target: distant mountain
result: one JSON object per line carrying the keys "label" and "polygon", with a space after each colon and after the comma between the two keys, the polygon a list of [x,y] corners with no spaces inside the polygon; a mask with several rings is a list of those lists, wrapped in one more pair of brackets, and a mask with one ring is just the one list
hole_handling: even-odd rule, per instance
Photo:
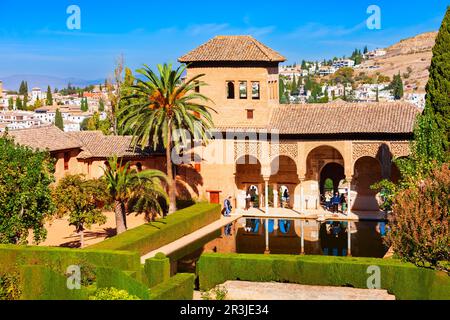
{"label": "distant mountain", "polygon": [[373,69],[368,74],[372,74],[377,72],[392,77],[400,72],[406,85],[405,92],[425,92],[425,88],[429,75],[428,69],[431,65],[432,51],[437,34],[437,32],[427,32],[400,41],[385,49],[386,55],[369,60],[363,63],[363,67],[368,68],[372,66]]}
{"label": "distant mountain", "polygon": [[14,75],[6,77],[0,77],[0,81],[3,81],[3,85],[4,89],[18,91],[21,81],[27,81],[29,90],[30,90],[34,87],[38,87],[42,89],[42,90],[46,90],[47,86],[50,85],[52,89],[56,88],[61,89],[66,87],[69,83],[73,86],[84,87],[95,84],[100,84],[104,82],[104,79],[94,80],[87,80],[75,78],[60,78],[51,76],[43,75]]}

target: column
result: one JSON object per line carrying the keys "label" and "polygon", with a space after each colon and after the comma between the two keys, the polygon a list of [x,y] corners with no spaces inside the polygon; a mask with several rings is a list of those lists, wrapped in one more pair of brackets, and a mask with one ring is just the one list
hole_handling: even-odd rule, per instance
{"label": "column", "polygon": [[272,187],[273,187],[273,198],[274,196],[273,206],[274,208],[278,208],[279,207],[278,200],[279,202],[278,191],[278,187],[277,183],[274,183]]}
{"label": "column", "polygon": [[349,179],[348,182],[347,200],[347,216],[350,216],[351,212],[352,201],[351,196],[351,179]]}
{"label": "column", "polygon": [[301,219],[301,254],[303,255],[305,254],[304,245],[304,221],[305,220]]}
{"label": "column", "polygon": [[347,256],[351,256],[351,221],[348,221],[347,226],[348,239],[347,246]]}
{"label": "column", "polygon": [[[269,220],[267,217],[265,220],[265,254],[269,254],[270,253],[269,244]],[[268,189],[269,185],[269,178],[267,177],[263,177],[265,182],[265,211],[267,216],[269,213],[269,199],[268,195],[269,195]]]}

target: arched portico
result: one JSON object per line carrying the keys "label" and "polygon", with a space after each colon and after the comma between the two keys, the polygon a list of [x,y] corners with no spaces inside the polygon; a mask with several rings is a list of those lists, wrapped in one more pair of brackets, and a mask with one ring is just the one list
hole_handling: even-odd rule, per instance
{"label": "arched portico", "polygon": [[300,191],[302,203],[300,205],[301,208],[310,209],[318,209],[320,206],[324,183],[327,178],[331,178],[336,186],[338,186],[339,182],[345,175],[345,163],[343,155],[335,147],[328,145],[319,145],[311,150],[306,157],[306,173]]}
{"label": "arched portico", "polygon": [[379,200],[377,196],[378,192],[377,190],[372,190],[370,186],[382,180],[382,167],[380,161],[374,157],[364,156],[356,161],[354,165],[354,174],[352,182],[352,190],[354,191],[355,195],[352,205],[352,210],[371,211],[379,211]]}

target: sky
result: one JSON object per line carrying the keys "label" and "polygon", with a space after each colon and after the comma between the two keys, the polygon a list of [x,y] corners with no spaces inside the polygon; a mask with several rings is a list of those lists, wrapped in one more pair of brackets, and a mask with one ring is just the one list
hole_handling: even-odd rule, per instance
{"label": "sky", "polygon": [[[350,55],[354,48],[362,48],[366,45],[371,49],[388,46],[402,39],[424,32],[438,30],[450,0],[372,0],[306,1],[300,0],[262,1],[228,0],[224,1],[202,0],[191,1],[97,0],[52,0],[28,1],[0,0],[0,77],[21,74],[34,74],[61,77],[74,77],[88,80],[103,79],[111,75],[117,57],[123,53],[127,66],[134,70],[145,64],[153,66],[159,63],[170,62],[176,63],[177,58],[217,35],[249,34],[284,55],[290,63],[306,60],[320,60],[337,56]],[[81,30],[69,30],[66,23],[70,16],[66,11],[71,4],[80,7]],[[380,9],[381,29],[371,29],[367,28],[367,20],[371,15],[366,12],[370,5],[377,5]]]}

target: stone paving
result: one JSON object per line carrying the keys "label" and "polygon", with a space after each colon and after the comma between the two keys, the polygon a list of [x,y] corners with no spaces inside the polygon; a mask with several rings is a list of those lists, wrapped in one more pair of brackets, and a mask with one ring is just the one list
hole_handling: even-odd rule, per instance
{"label": "stone paving", "polygon": [[[228,281],[222,285],[228,291],[226,300],[395,300],[395,296],[390,294],[385,290],[367,289],[363,289],[344,287],[316,286],[273,282],[267,283],[239,281]],[[198,291],[194,293],[194,300],[201,300],[201,295]],[[214,294],[211,295],[214,299]]]}

